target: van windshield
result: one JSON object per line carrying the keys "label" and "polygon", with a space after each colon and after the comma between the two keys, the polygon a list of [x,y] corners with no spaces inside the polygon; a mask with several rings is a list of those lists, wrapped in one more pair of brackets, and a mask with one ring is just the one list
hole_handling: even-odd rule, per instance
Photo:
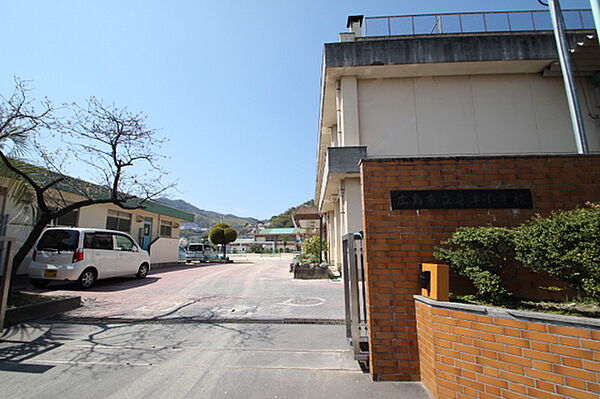
{"label": "van windshield", "polygon": [[204,250],[204,246],[202,245],[189,245],[188,250],[189,251],[202,251]]}
{"label": "van windshield", "polygon": [[68,230],[47,230],[42,236],[37,245],[37,250],[74,251],[78,247],[79,237],[79,232],[75,230]]}

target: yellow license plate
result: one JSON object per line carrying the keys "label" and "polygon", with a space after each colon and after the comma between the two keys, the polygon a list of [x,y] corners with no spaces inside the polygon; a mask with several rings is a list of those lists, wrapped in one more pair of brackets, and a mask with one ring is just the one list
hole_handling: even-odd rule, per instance
{"label": "yellow license plate", "polygon": [[57,271],[55,270],[45,270],[44,273],[44,277],[56,277],[57,275]]}

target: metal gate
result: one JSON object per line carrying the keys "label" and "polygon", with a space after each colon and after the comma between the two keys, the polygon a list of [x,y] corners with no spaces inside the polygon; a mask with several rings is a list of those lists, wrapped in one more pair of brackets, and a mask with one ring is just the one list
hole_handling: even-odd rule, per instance
{"label": "metal gate", "polygon": [[362,233],[345,234],[342,238],[343,258],[343,272],[345,307],[346,334],[349,341],[353,348],[354,354],[354,358],[360,362],[364,366],[368,368],[369,353],[366,299],[366,289],[363,256],[363,248]]}

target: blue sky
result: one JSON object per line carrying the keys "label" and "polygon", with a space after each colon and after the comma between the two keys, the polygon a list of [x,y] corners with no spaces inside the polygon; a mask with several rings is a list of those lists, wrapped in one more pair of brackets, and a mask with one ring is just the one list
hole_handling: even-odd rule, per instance
{"label": "blue sky", "polygon": [[[41,1],[21,0],[3,3],[0,31],[3,38],[2,61],[0,65],[0,93],[7,95],[13,90],[13,76],[32,81],[35,97],[47,96],[57,103],[83,100],[92,95],[148,115],[148,124],[170,140],[160,151],[169,157],[163,164],[179,187],[172,197],[186,200],[201,208],[227,213],[265,218],[312,198],[314,191],[320,69],[323,43],[337,41],[339,32],[345,31],[346,16],[356,14],[369,16],[440,12],[542,9],[536,0],[478,1],[474,0],[366,1],[348,0],[260,1],[165,1],[90,0],[82,1]],[[589,8],[589,0],[562,0],[562,8]],[[79,168],[78,176],[86,178],[86,169]]]}

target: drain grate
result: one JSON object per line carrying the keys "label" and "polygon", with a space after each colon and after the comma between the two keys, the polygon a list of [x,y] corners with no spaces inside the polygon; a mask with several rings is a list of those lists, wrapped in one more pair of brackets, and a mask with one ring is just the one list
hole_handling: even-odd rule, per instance
{"label": "drain grate", "polygon": [[345,325],[345,319],[311,318],[293,318],[271,319],[245,318],[195,318],[191,317],[156,319],[118,318],[69,317],[65,316],[57,316],[49,320],[83,324],[105,323],[118,324],[211,324],[273,324],[292,325],[296,324],[311,325]]}

